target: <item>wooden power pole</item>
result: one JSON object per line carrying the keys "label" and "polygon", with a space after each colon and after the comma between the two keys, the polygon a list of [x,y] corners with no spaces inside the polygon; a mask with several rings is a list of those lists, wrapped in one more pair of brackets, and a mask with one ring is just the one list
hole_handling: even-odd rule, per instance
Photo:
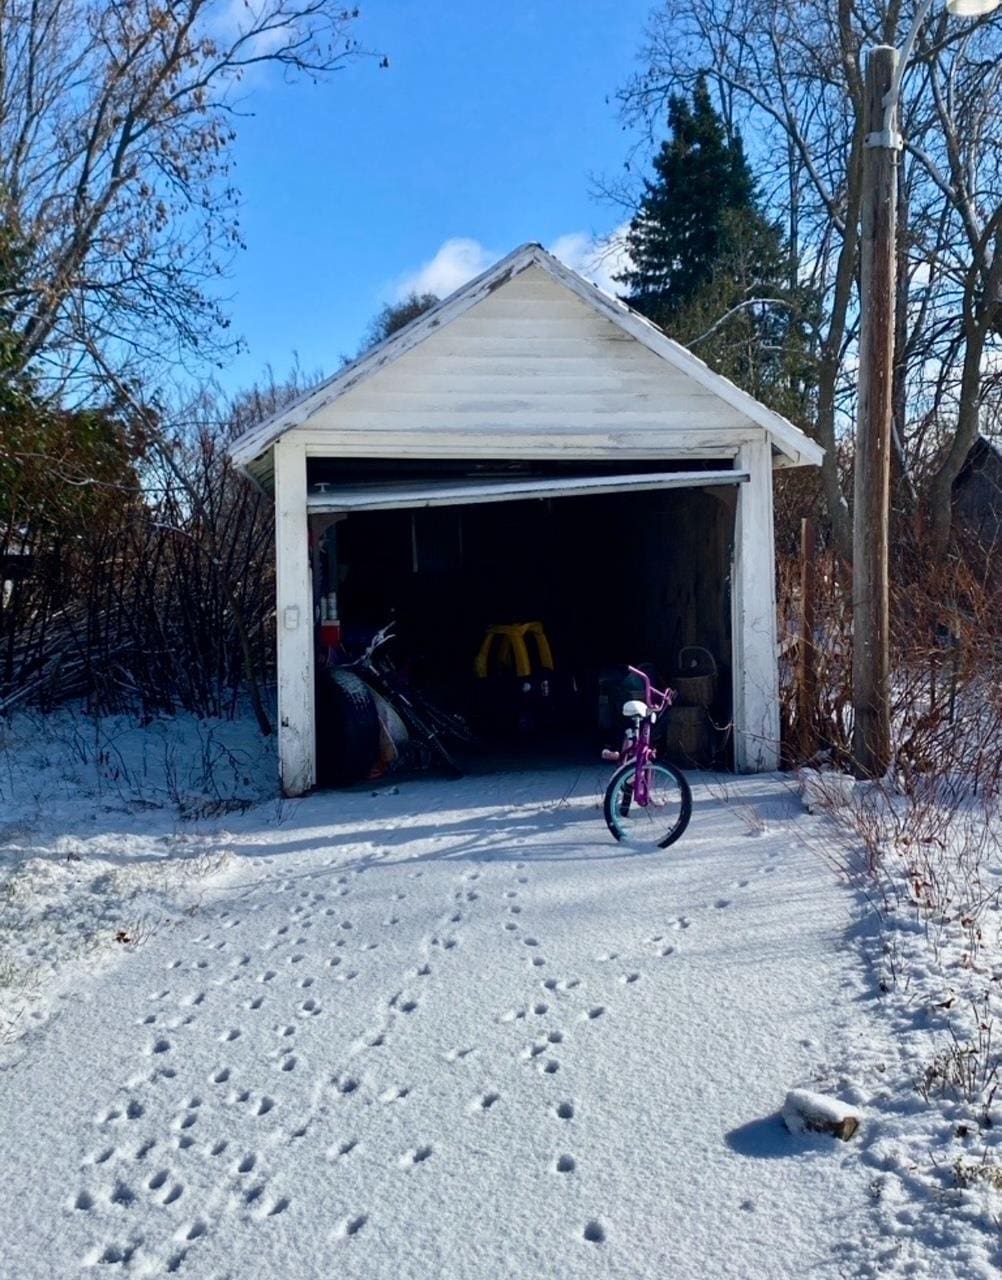
{"label": "wooden power pole", "polygon": [[853,754],[858,777],[881,777],[889,766],[891,749],[890,716],[888,546],[895,315],[897,170],[899,143],[896,104],[885,110],[899,55],[893,47],[881,46],[870,51],[866,59],[860,257],[860,312],[859,383],[854,478],[853,552]]}

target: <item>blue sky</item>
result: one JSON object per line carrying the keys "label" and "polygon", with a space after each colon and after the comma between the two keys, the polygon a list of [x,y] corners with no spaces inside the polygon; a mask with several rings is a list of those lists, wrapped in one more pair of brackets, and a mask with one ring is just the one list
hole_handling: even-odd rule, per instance
{"label": "blue sky", "polygon": [[230,390],[253,383],[269,363],[280,377],[295,357],[306,371],[336,369],[341,355],[354,353],[367,322],[382,304],[412,285],[443,290],[527,240],[541,240],[577,267],[588,261],[591,236],[610,232],[622,215],[594,198],[588,175],[619,173],[633,139],[622,130],[611,98],[633,69],[652,0],[553,0],[532,4],[451,0],[369,0],[356,27],[361,42],[390,56],[388,71],[364,60],[321,84],[286,85],[276,78],[258,79],[244,105],[255,114],[239,123],[235,176],[244,198],[241,220],[247,247],[234,261],[228,286],[234,328],[248,345],[221,376]]}

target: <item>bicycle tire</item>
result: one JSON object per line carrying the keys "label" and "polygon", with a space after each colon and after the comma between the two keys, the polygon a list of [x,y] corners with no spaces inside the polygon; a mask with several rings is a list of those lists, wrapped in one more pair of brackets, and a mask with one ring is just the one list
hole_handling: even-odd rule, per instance
{"label": "bicycle tire", "polygon": [[671,786],[678,795],[677,801],[669,814],[670,824],[662,834],[657,823],[658,807],[649,805],[644,807],[643,816],[631,827],[631,813],[637,808],[632,801],[632,786],[636,773],[635,761],[624,764],[612,775],[605,792],[603,811],[606,824],[616,840],[624,843],[664,849],[677,841],[688,827],[692,810],[692,795],[688,782],[680,771],[665,761],[653,761],[647,766],[652,772],[670,780]]}
{"label": "bicycle tire", "polygon": [[[404,695],[396,694],[396,704],[405,722],[424,742],[438,760],[448,777],[455,780],[463,777],[465,772],[447,749],[437,731],[428,724]],[[406,715],[402,709],[406,706]]]}
{"label": "bicycle tire", "polygon": [[375,676],[370,670],[361,679],[367,684],[398,712],[412,736],[422,741],[439,763],[448,777],[454,780],[464,777],[464,771],[448,751],[437,732],[427,724],[406,695]]}
{"label": "bicycle tire", "polygon": [[318,779],[321,786],[344,785],[362,780],[379,757],[379,720],[370,687],[353,672],[340,668],[320,668],[317,673]]}

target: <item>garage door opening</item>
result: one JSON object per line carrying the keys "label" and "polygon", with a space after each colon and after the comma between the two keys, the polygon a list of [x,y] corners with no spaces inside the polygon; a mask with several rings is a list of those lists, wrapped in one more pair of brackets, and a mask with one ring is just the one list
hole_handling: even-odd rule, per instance
{"label": "garage door opening", "polygon": [[[684,464],[655,462],[613,467],[570,465],[527,468],[453,463],[386,469],[372,464],[311,464],[309,505],[314,517],[314,585],[316,598],[335,596],[345,654],[357,653],[380,626],[394,622],[396,657],[416,687],[446,708],[464,715],[476,729],[480,752],[537,757],[544,750],[570,758],[592,755],[604,741],[614,741],[620,728],[618,682],[627,664],[645,666],[655,681],[674,683],[681,670],[715,671],[715,678],[683,681],[687,705],[669,714],[663,748],[684,766],[731,766],[732,651],[730,583],[737,488],[743,477],[717,460]],[[530,635],[526,648],[532,669],[527,679],[518,679],[517,656],[501,641],[493,643],[476,671],[488,627],[539,621],[554,657],[550,674]],[[322,745],[331,732],[329,699],[317,699],[317,741]],[[320,646],[320,672],[333,657]]]}

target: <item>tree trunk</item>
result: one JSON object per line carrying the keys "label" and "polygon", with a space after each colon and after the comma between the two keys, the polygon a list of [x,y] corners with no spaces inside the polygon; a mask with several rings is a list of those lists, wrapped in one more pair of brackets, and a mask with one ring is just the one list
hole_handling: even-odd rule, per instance
{"label": "tree trunk", "polygon": [[986,277],[972,266],[965,283],[965,346],[957,424],[950,446],[931,481],[928,492],[928,527],[934,556],[943,556],[948,546],[952,524],[952,488],[979,433],[980,418],[981,366],[988,329],[1002,289],[1002,231],[996,233],[991,264]]}

